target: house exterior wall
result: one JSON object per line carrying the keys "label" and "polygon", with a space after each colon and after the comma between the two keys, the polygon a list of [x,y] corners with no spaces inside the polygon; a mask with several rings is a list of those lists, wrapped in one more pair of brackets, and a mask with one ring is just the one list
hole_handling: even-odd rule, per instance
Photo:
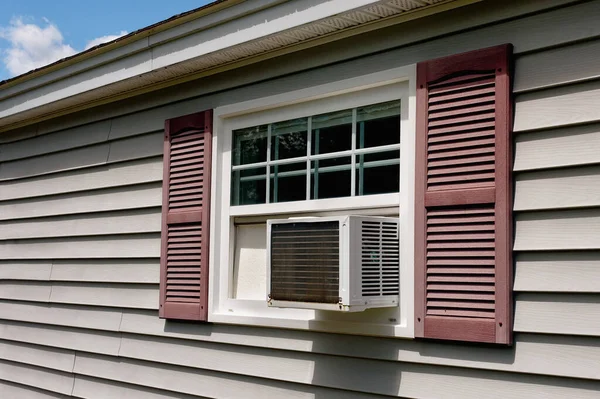
{"label": "house exterior wall", "polygon": [[[0,397],[15,398],[356,398],[408,397],[419,398],[597,398],[600,391],[600,216],[600,87],[599,72],[600,2],[508,1],[502,5],[483,3],[302,52],[134,100],[108,106],[0,136],[0,238]],[[364,337],[231,325],[166,322],[158,318],[158,273],[159,269],[163,122],[170,117],[418,62],[423,60],[507,42],[515,46],[515,264],[515,345],[511,348]]]}

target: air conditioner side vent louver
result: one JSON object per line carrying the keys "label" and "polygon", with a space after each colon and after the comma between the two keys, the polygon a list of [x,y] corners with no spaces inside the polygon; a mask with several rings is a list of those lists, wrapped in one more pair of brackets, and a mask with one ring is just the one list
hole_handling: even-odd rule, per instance
{"label": "air conditioner side vent louver", "polygon": [[366,297],[373,296],[399,295],[399,239],[398,224],[393,222],[365,220],[361,224],[361,285],[362,295]]}

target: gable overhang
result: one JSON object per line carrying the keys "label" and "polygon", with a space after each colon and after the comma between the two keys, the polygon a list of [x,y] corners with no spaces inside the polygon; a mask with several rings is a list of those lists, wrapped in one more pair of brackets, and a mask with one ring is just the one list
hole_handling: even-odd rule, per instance
{"label": "gable overhang", "polygon": [[135,32],[125,37],[15,78],[0,84],[0,132],[18,128],[63,115],[135,96],[322,44],[467,5],[482,0],[316,0],[294,1],[268,0],[220,0],[194,11]]}

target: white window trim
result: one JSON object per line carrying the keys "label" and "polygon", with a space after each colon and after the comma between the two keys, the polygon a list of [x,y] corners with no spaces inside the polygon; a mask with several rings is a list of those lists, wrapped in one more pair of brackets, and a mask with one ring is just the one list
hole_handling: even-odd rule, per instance
{"label": "white window trim", "polygon": [[[209,267],[210,280],[208,321],[212,322],[367,335],[414,338],[414,189],[416,94],[416,68],[414,64],[358,77],[216,108],[214,114],[211,215],[210,226],[211,237]],[[266,300],[252,300],[233,299],[228,297],[232,286],[234,223],[234,216],[270,215],[316,211],[335,211],[349,208],[358,209],[380,208],[399,205],[400,223],[400,315],[395,324],[380,324],[342,320],[315,320],[315,310],[268,308]],[[323,113],[322,102],[330,102],[326,112],[351,108],[368,104],[391,100],[401,98],[400,193],[292,202],[237,206],[230,207],[232,135],[232,130],[262,124],[267,120],[272,123],[297,117]],[[361,96],[351,95],[359,91]],[[331,106],[333,96],[335,105]]]}

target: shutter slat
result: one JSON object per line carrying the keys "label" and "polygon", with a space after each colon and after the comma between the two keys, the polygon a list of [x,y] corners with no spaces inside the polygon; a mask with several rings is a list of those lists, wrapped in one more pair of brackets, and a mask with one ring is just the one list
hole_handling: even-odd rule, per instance
{"label": "shutter slat", "polygon": [[510,84],[508,74],[510,46],[506,45],[421,63],[417,66],[417,133],[415,259],[415,333],[416,337],[511,344],[512,340],[511,255],[511,239],[512,229],[510,203],[512,197],[510,181]]}
{"label": "shutter slat", "polygon": [[488,112],[480,114],[471,114],[464,116],[461,115],[458,110],[453,111],[448,111],[454,113],[456,117],[443,119],[439,120],[434,117],[430,116],[429,119],[428,127],[431,128],[446,126],[462,125],[467,127],[475,122],[494,119],[494,112]]}
{"label": "shutter slat", "polygon": [[465,291],[488,292],[494,292],[494,285],[463,284],[456,284],[455,282],[452,284],[427,284],[427,291]]}
{"label": "shutter slat", "polygon": [[469,107],[467,106],[457,107],[454,103],[452,108],[448,107],[440,108],[440,112],[433,112],[430,108],[430,120],[433,120],[443,118],[454,117],[458,115],[481,113],[487,114],[488,116],[491,112],[492,118],[495,107],[494,103],[490,101],[489,104]]}
{"label": "shutter slat", "polygon": [[494,270],[493,268],[477,268],[479,267],[471,268],[467,268],[463,267],[459,268],[453,267],[429,267],[428,269],[430,273],[435,274],[462,274],[466,275],[471,274],[475,275],[486,274],[493,274]]}
{"label": "shutter slat", "polygon": [[439,259],[434,259],[428,260],[427,264],[433,266],[458,266],[456,265],[465,266],[471,265],[478,266],[490,265],[494,267],[495,263],[493,259],[441,259],[437,258]]}
{"label": "shutter slat", "polygon": [[493,302],[483,302],[469,303],[449,301],[442,301],[432,300],[427,302],[427,306],[431,308],[456,308],[461,309],[459,308],[482,309],[489,309],[493,310],[495,305]]}
{"label": "shutter slat", "polygon": [[431,101],[435,103],[437,102],[451,100],[459,97],[460,99],[471,96],[475,96],[483,94],[494,94],[495,90],[494,85],[494,81],[491,79],[480,82],[471,83],[467,82],[456,86],[451,85],[437,89],[433,88],[429,91],[430,95]]}
{"label": "shutter slat", "polygon": [[445,309],[428,309],[427,314],[430,315],[455,316],[458,317],[483,318],[487,318],[492,319],[496,316],[493,311],[486,312],[484,311],[460,310],[455,310],[447,308]]}
{"label": "shutter slat", "polygon": [[443,134],[458,132],[465,132],[471,130],[485,129],[494,128],[496,122],[492,121],[485,121],[487,122],[482,122],[465,124],[456,126],[449,126],[443,125],[443,127],[437,127],[430,130],[429,136],[433,136]]}
{"label": "shutter slat", "polygon": [[440,82],[429,84],[430,94],[434,95],[442,90],[447,89],[455,90],[458,88],[467,87],[471,88],[483,84],[493,83],[495,75],[492,72],[487,71],[483,73],[476,73],[464,75],[460,75],[448,78]]}
{"label": "shutter slat", "polygon": [[208,288],[208,232],[210,189],[210,167],[212,132],[212,110],[165,121],[164,175],[163,180],[163,219],[161,243],[160,316],[164,318],[194,320],[207,320]]}
{"label": "shutter slat", "polygon": [[456,300],[456,302],[461,301],[494,301],[495,297],[494,293],[482,293],[460,292],[430,292],[426,295],[428,299],[437,299]]}
{"label": "shutter slat", "polygon": [[[429,145],[429,152],[433,152],[446,150],[450,149],[461,148],[475,147],[484,146],[493,146],[495,142],[494,138],[486,138],[488,139],[470,140],[462,140],[457,142],[432,144]],[[478,138],[482,137],[481,133]]]}
{"label": "shutter slat", "polygon": [[481,105],[479,104],[494,102],[495,98],[492,91],[492,94],[481,97],[477,97],[457,100],[450,103],[446,102],[439,103],[435,104],[432,103],[429,107],[429,112],[443,110],[453,107],[467,107],[473,105]]}
{"label": "shutter slat", "polygon": [[463,133],[448,135],[443,135],[433,136],[428,138],[428,144],[447,142],[462,140],[465,140],[473,138],[493,137],[495,134],[495,130],[487,129],[489,130],[478,131]]}
{"label": "shutter slat", "polygon": [[484,164],[480,165],[474,165],[462,167],[440,168],[430,168],[428,172],[428,176],[448,175],[473,171],[483,172],[484,171],[494,170],[494,166],[489,164]]}
{"label": "shutter slat", "polygon": [[494,162],[495,156],[493,155],[489,156],[484,156],[468,157],[458,158],[447,160],[428,161],[428,166],[430,169],[438,167],[446,166],[450,165],[481,164],[489,164],[490,162]]}

